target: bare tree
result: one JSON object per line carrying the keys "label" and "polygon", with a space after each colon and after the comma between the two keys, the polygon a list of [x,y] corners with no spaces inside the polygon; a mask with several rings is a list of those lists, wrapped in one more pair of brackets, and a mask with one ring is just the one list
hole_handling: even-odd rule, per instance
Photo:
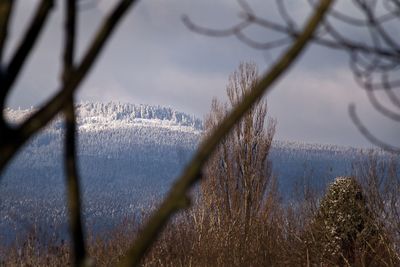
{"label": "bare tree", "polygon": [[[398,78],[400,63],[400,39],[392,35],[400,20],[400,2],[396,0],[342,0],[357,12],[343,12],[334,7],[330,9],[320,27],[311,38],[312,43],[332,49],[341,50],[349,54],[349,66],[354,75],[356,81],[365,91],[371,104],[380,114],[396,123],[400,123],[400,97],[396,91],[400,86],[400,82]],[[246,0],[236,0],[241,11],[237,23],[225,29],[219,30],[204,27],[195,23],[188,17],[184,15],[183,20],[188,28],[196,32],[210,36],[222,37],[227,36],[233,36],[250,47],[259,50],[270,50],[285,47],[298,37],[300,32],[299,22],[294,16],[290,6],[293,2],[282,0],[275,0],[276,10],[281,18],[278,22],[259,14]],[[366,139],[372,143],[388,151],[399,153],[400,148],[386,143],[370,132],[360,119],[356,112],[356,106],[352,102],[349,106],[349,114],[353,122]],[[261,41],[247,34],[246,30],[252,27],[264,28],[266,32],[275,31],[274,39],[266,41]],[[362,33],[363,40],[357,39],[358,35],[354,36],[347,34],[343,29],[343,25]],[[304,5],[308,3],[311,8],[316,8],[316,0],[305,0]],[[384,91],[387,101],[376,96],[378,91]],[[389,100],[391,107],[387,104]]]}
{"label": "bare tree", "polygon": [[379,220],[379,225],[387,234],[381,237],[384,242],[386,251],[392,256],[393,261],[389,265],[395,265],[400,263],[400,248],[394,244],[400,244],[400,180],[398,164],[398,159],[395,155],[391,157],[381,158],[378,153],[371,153],[367,158],[361,159],[354,164],[354,174],[364,191],[368,207],[373,216]]}
{"label": "bare tree", "polygon": [[[262,215],[271,203],[270,199],[274,197],[276,183],[272,174],[271,163],[268,158],[275,130],[276,120],[269,118],[266,126],[265,122],[267,114],[267,104],[265,100],[259,100],[242,118],[234,127],[229,135],[223,139],[206,166],[204,173],[204,178],[201,182],[201,203],[205,208],[207,213],[214,217],[214,221],[225,223],[238,219],[244,227],[244,232],[247,233],[248,229],[252,224],[252,220]],[[253,63],[242,63],[239,67],[230,77],[227,92],[229,99],[229,104],[222,105],[215,98],[212,103],[211,110],[204,123],[206,134],[212,131],[226,115],[229,109],[236,106],[256,83],[258,78],[257,66]]]}
{"label": "bare tree", "polygon": [[188,207],[191,204],[187,195],[192,185],[201,179],[203,166],[207,161],[220,142],[229,132],[240,119],[263,95],[271,89],[271,85],[286,72],[301,54],[313,36],[314,32],[320,24],[333,1],[327,0],[322,0],[315,9],[313,14],[306,23],[303,30],[294,41],[290,47],[284,52],[276,63],[265,73],[261,77],[251,90],[247,93],[239,104],[231,111],[224,118],[208,137],[203,140],[192,159],[188,164],[181,175],[173,185],[170,191],[154,214],[149,219],[136,241],[128,252],[123,264],[125,266],[138,264],[142,256],[150,247],[172,215],[181,209]]}

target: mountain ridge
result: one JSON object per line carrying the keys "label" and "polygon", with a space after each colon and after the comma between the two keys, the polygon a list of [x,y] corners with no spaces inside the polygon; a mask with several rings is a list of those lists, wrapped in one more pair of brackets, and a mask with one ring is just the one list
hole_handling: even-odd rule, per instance
{"label": "mountain ridge", "polygon": [[[106,126],[109,128],[114,128],[127,126],[131,126],[135,124],[139,124],[166,127],[173,129],[187,131],[191,130],[196,131],[202,131],[202,121],[194,116],[176,110],[170,107],[165,107],[157,105],[135,104],[110,102],[106,103],[85,101],[81,102],[76,105],[77,121],[77,126],[82,130],[96,130],[96,126]],[[37,109],[33,107],[26,109],[19,109],[5,108],[6,119],[12,124],[16,124],[22,121]],[[52,122],[48,128],[59,129],[62,124],[62,119],[59,116]]]}
{"label": "mountain ridge", "polygon": [[[200,138],[203,128],[202,120],[193,115],[178,111],[170,107],[166,107],[158,105],[137,104],[116,102],[98,102],[82,101],[76,105],[77,121],[77,125],[80,132],[89,132],[111,130],[120,128],[147,127],[164,128],[169,130],[192,133]],[[284,140],[273,140],[273,146],[287,149],[300,150],[316,151],[320,150],[340,152],[358,152],[362,151],[368,153],[368,151],[374,151],[382,154],[386,153],[378,148],[364,148],[331,144],[309,143],[308,142]],[[37,109],[32,107],[27,109],[18,109],[6,108],[5,113],[8,120],[13,124],[17,124]],[[63,120],[59,115],[50,125],[45,128],[45,131],[59,131],[63,129]]]}

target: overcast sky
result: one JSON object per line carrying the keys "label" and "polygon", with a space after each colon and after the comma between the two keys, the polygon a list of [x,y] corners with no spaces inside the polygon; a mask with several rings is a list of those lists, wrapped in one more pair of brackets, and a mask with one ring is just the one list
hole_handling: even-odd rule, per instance
{"label": "overcast sky", "polygon": [[[209,109],[212,97],[225,100],[225,88],[229,74],[243,61],[252,61],[258,63],[261,73],[265,72],[279,55],[279,49],[267,52],[253,50],[233,37],[213,38],[197,34],[188,30],[180,19],[184,13],[198,24],[221,30],[238,21],[239,6],[235,0],[141,0],[127,15],[102,54],[95,67],[79,89],[78,99],[105,102],[112,101],[169,106],[202,118]],[[276,139],[358,146],[370,146],[353,125],[348,115],[348,104],[355,102],[361,118],[378,137],[395,145],[399,145],[398,137],[400,133],[399,125],[387,120],[376,112],[369,103],[362,89],[357,86],[348,67],[348,58],[345,53],[311,45],[291,70],[275,84],[274,88],[267,96],[270,115],[278,120]],[[13,108],[37,106],[50,97],[57,89],[60,70],[62,31],[62,1],[58,1],[53,11],[44,32],[7,103]],[[103,17],[116,1],[106,0],[100,1],[86,0],[87,6],[79,12],[79,57],[84,50]],[[33,0],[17,1],[17,12],[13,18],[7,50],[9,55],[29,21],[37,1]],[[249,1],[257,13],[279,21],[274,1]],[[310,9],[305,1],[291,1],[290,10],[300,23],[309,15]],[[254,28],[247,32],[262,40],[267,40],[274,34]],[[355,12],[344,0],[336,7]],[[362,38],[362,33],[357,33]]]}

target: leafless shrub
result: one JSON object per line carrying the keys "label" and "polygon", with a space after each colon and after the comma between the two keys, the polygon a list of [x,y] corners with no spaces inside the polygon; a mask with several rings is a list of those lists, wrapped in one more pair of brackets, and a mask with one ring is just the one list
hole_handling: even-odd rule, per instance
{"label": "leafless shrub", "polygon": [[[259,214],[253,214],[246,232],[246,219],[218,214],[216,206],[211,210],[201,193],[206,189],[204,184],[193,192],[194,200],[192,208],[174,217],[141,262],[141,266],[333,266],[399,266],[399,259],[398,210],[398,195],[398,179],[395,158],[392,162],[372,154],[369,159],[362,159],[355,164],[354,171],[359,177],[340,179],[329,186],[325,196],[319,200],[319,192],[307,189],[303,197],[289,203],[280,203],[277,197],[269,208],[261,210]],[[88,232],[87,238],[88,254],[98,266],[116,266],[123,259],[132,239],[137,237],[155,205],[136,217],[128,218],[109,232]],[[70,249],[67,243],[54,239],[45,246],[32,232],[23,245],[0,249],[1,255],[7,255],[1,264],[15,266],[23,264],[58,266],[70,264]],[[211,183],[207,189],[213,190]]]}
{"label": "leafless shrub", "polygon": [[354,172],[365,193],[368,208],[372,214],[378,221],[377,223],[387,235],[381,237],[385,243],[385,248],[391,256],[392,265],[400,264],[400,194],[400,181],[398,165],[398,157],[391,155],[380,156],[376,153],[371,153],[367,158],[359,161],[354,164]]}

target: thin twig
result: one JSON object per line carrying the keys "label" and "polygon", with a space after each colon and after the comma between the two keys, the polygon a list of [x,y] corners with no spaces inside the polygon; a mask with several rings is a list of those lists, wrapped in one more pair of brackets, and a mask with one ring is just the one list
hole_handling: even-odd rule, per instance
{"label": "thin twig", "polygon": [[380,140],[369,131],[364,125],[359,118],[356,112],[356,109],[354,104],[350,104],[349,109],[349,114],[354,124],[364,137],[373,144],[383,149],[384,150],[394,153],[400,153],[400,148],[390,145]]}
{"label": "thin twig", "polygon": [[[37,9],[33,19],[22,40],[17,49],[12,57],[10,62],[6,70],[5,77],[1,81],[0,100],[1,98],[3,104],[6,97],[17,77],[26,60],[37,40],[39,35],[43,28],[45,22],[49,15],[50,11],[53,6],[53,0],[42,0],[40,4]],[[1,108],[5,106],[2,105]]]}
{"label": "thin twig", "polygon": [[[259,17],[252,11],[247,8],[242,8],[243,10],[240,16],[242,20],[238,23],[230,27],[223,29],[217,29],[201,26],[195,23],[185,14],[182,18],[183,23],[191,30],[197,33],[214,37],[238,36],[238,32],[242,31],[253,24],[258,26],[284,34],[293,39],[297,38],[301,33],[288,24],[280,24],[266,18]],[[365,43],[343,37],[331,24],[327,23],[326,32],[331,35],[331,38],[327,37],[323,37],[317,34],[314,34],[312,41],[316,44],[333,49],[342,50],[352,53],[357,52],[369,55],[370,54],[379,56],[385,59],[400,60],[400,53],[389,48],[374,47]],[[256,42],[247,42],[247,44],[257,49],[261,49],[262,45]],[[383,19],[387,16],[376,18],[375,21],[382,23],[387,21]],[[265,45],[265,49],[270,49],[270,45]],[[281,16],[290,16],[287,14],[281,14]],[[362,25],[368,25],[364,21]],[[284,5],[283,1],[279,4]],[[346,22],[345,18],[342,22]],[[286,45],[283,42],[282,45]]]}
{"label": "thin twig", "polygon": [[392,110],[388,108],[383,104],[379,101],[375,95],[375,91],[371,89],[366,89],[366,92],[369,100],[373,107],[379,112],[386,117],[394,121],[399,122],[400,122],[400,113],[392,111]]}
{"label": "thin twig", "polygon": [[[13,0],[3,0],[5,1],[0,1],[0,66],[1,68],[3,63],[4,49],[5,43],[7,38],[9,21],[10,15],[12,11],[14,2]],[[1,76],[3,74],[1,73],[0,73]]]}
{"label": "thin twig", "polygon": [[393,104],[399,109],[400,109],[400,99],[396,94],[392,88],[390,84],[388,75],[387,74],[383,74],[385,75],[382,75],[382,83],[385,88],[385,90],[384,90],[387,95],[389,99],[392,103]]}

